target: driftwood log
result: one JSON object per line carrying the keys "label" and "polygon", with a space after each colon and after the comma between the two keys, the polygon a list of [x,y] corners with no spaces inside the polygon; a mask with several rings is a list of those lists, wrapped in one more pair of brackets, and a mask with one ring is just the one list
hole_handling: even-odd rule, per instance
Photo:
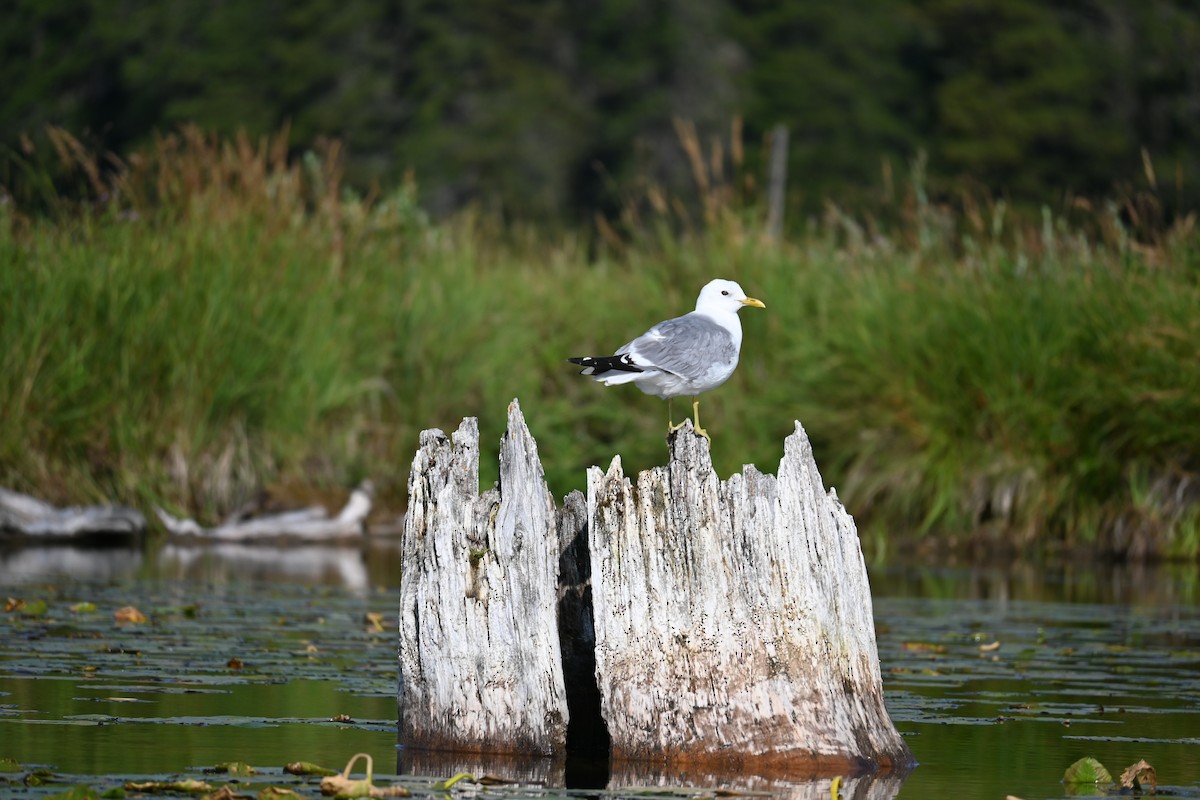
{"label": "driftwood log", "polygon": [[147,523],[141,512],[125,506],[107,505],[72,507],[57,507],[27,495],[0,488],[0,534],[35,537],[47,540],[99,535],[129,536],[144,533]]}
{"label": "driftwood log", "polygon": [[588,470],[586,495],[573,491],[556,515],[526,422],[514,400],[501,446],[499,487],[478,494],[478,424],[466,419],[451,439],[438,430],[423,432],[410,479],[409,518],[403,541],[400,623],[400,740],[406,747],[481,752],[611,755],[615,763],[643,762],[801,777],[907,769],[913,759],[884,708],[868,581],[854,523],[832,491],[826,493],[801,425],[787,439],[777,478],[750,467],[722,483],[712,468],[708,443],[686,425],[669,438],[670,464],[643,473],[632,484],[615,458],[608,471]]}
{"label": "driftwood log", "polygon": [[158,518],[171,536],[203,541],[257,543],[288,541],[321,542],[326,543],[360,538],[366,533],[366,521],[372,507],[373,483],[366,481],[352,491],[343,509],[334,517],[323,507],[316,506],[260,516],[247,519],[233,518],[213,527],[204,527],[191,518],[176,518],[161,508],[155,509]]}

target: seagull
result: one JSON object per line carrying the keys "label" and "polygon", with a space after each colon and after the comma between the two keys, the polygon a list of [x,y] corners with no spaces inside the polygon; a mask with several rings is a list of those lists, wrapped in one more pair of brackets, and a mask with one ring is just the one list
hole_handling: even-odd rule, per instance
{"label": "seagull", "polygon": [[695,311],[657,324],[641,336],[621,347],[611,356],[574,357],[567,360],[584,368],[580,372],[607,386],[632,383],[645,393],[668,400],[668,433],[678,430],[684,424],[674,425],[671,412],[671,398],[689,394],[693,399],[694,425],[696,434],[712,441],[700,424],[697,395],[720,386],[730,377],[738,364],[743,333],[737,311],[746,306],[765,308],[763,301],[747,296],[737,282],[717,278],[705,285],[698,296]]}

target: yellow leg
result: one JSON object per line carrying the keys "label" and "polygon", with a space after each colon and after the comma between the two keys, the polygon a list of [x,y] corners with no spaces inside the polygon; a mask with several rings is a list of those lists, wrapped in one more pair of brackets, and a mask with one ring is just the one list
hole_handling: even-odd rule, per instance
{"label": "yellow leg", "polygon": [[696,434],[706,439],[711,443],[711,439],[707,431],[700,426],[698,408],[698,398],[693,397],[693,402],[695,429]]}
{"label": "yellow leg", "polygon": [[668,433],[672,433],[682,427],[682,422],[678,425],[673,424],[672,406],[671,404],[672,400],[669,396],[667,399],[668,405]]}

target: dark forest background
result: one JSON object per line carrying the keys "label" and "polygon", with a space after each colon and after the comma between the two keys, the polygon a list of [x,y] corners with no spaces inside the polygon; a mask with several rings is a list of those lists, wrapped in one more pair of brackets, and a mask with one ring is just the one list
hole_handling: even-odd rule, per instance
{"label": "dark forest background", "polygon": [[638,177],[685,189],[690,177],[671,120],[694,121],[705,144],[718,136],[728,145],[734,120],[742,120],[746,174],[761,175],[765,132],[780,122],[790,128],[790,198],[810,210],[828,198],[847,205],[882,190],[921,153],[927,154],[929,188],[950,196],[963,189],[1057,208],[1076,199],[1115,196],[1153,173],[1168,211],[1196,207],[1200,194],[1200,4],[1189,0],[812,0],[784,3],[755,0],[266,0],[252,3],[194,0],[148,3],[114,0],[6,0],[0,32],[0,137],[12,153],[34,148],[47,125],[62,126],[93,148],[125,154],[188,121],[215,133],[273,134],[286,126],[292,147],[303,150],[324,136],[345,142],[347,177],[354,186],[393,185],[409,170],[417,178],[423,206],[438,215],[473,204],[513,219],[582,219],[619,205],[622,188]]}

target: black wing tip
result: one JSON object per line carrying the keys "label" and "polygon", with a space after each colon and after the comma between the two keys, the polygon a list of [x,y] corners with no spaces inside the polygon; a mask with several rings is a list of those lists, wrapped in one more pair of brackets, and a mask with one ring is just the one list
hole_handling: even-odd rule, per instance
{"label": "black wing tip", "polygon": [[634,364],[629,354],[618,354],[620,355],[593,357],[570,357],[567,361],[584,367],[580,374],[589,375],[600,375],[613,370],[625,372],[644,372],[642,368]]}
{"label": "black wing tip", "polygon": [[573,364],[579,365],[584,367],[579,374],[584,375],[591,375],[596,372],[595,359],[591,357],[571,357],[566,360]]}

